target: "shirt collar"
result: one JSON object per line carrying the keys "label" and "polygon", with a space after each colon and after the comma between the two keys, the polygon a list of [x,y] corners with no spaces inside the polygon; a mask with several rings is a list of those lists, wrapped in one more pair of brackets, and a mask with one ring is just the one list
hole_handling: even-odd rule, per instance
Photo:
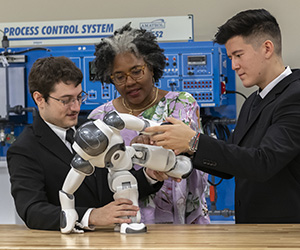
{"label": "shirt collar", "polygon": [[292,73],[292,72],[289,66],[287,66],[285,70],[276,78],[267,85],[260,93],[259,89],[257,93],[261,96],[262,100],[277,84],[283,79]]}
{"label": "shirt collar", "polygon": [[[66,133],[67,129],[57,126],[46,121],[45,122],[53,131],[64,143],[68,142],[66,140]],[[74,131],[75,131],[75,127],[72,127]]]}

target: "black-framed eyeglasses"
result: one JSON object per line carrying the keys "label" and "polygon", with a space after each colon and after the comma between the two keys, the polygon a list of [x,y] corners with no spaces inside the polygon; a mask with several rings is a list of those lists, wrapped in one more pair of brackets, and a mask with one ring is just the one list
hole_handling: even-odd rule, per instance
{"label": "black-framed eyeglasses", "polygon": [[128,78],[129,75],[133,80],[137,81],[143,78],[144,74],[145,68],[147,65],[145,63],[144,65],[136,66],[129,71],[128,73],[122,72],[117,72],[111,75],[111,78],[114,84],[117,85],[121,85],[125,84]]}
{"label": "black-framed eyeglasses", "polygon": [[77,98],[65,97],[67,98],[61,98],[61,99],[53,97],[49,95],[49,97],[55,100],[60,102],[66,107],[70,107],[76,102],[74,101],[78,101],[78,102],[80,105],[87,99],[88,95],[85,91],[82,91],[80,95],[77,96]]}

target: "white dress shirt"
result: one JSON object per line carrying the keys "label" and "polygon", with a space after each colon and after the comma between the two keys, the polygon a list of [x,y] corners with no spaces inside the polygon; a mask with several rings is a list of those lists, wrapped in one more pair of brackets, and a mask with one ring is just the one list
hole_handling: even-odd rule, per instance
{"label": "white dress shirt", "polygon": [[260,92],[259,93],[259,94],[263,100],[267,94],[283,79],[292,73],[292,72],[289,66],[287,66],[285,70],[276,78],[272,81]]}

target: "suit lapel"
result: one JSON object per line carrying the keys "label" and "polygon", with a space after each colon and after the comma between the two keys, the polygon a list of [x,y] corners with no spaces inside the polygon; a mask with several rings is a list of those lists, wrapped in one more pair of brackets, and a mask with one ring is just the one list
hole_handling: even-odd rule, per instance
{"label": "suit lapel", "polygon": [[257,93],[252,93],[246,100],[243,105],[241,109],[237,124],[236,125],[235,130],[234,128],[233,141],[231,141],[235,144],[239,144],[240,140],[243,138],[244,134],[248,131],[249,127],[248,126],[248,117],[250,110],[252,102],[253,102],[254,94],[256,94]]}
{"label": "suit lapel", "polygon": [[55,155],[64,162],[68,165],[70,165],[70,163],[73,157],[72,153],[70,151],[62,141],[54,132],[43,120],[38,114],[33,124],[34,130],[36,134],[36,136],[40,138],[39,139],[40,144],[44,146]]}
{"label": "suit lapel", "polygon": [[[33,126],[37,137],[39,137],[39,141],[41,145],[45,146],[48,150],[65,163],[68,167],[70,170],[70,164],[73,158],[73,155],[67,147],[62,141],[54,132],[44,121],[38,114],[34,121]],[[97,197],[97,189],[96,180],[94,176],[93,175],[85,178],[82,184],[83,185],[87,185],[87,186]],[[64,167],[66,166],[61,166]]]}
{"label": "suit lapel", "polygon": [[294,81],[298,79],[299,79],[300,75],[299,69],[297,72],[290,75],[285,78],[278,83],[265,97],[257,108],[255,112],[252,116],[250,120],[248,120],[248,116],[254,99],[256,94],[256,92],[252,93],[247,99],[244,104],[241,110],[237,125],[235,129],[234,134],[233,143],[238,144],[239,144],[244,137],[255,122],[261,113],[267,105],[275,100],[279,95],[283,93],[286,88]]}

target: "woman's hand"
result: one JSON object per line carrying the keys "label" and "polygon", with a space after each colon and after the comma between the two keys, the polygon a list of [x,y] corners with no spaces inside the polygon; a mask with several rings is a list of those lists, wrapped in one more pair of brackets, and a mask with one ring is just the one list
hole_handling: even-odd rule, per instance
{"label": "woman's hand", "polygon": [[135,137],[131,140],[130,145],[134,144],[135,143],[146,144],[150,144],[150,137],[149,135],[145,135],[141,134]]}

